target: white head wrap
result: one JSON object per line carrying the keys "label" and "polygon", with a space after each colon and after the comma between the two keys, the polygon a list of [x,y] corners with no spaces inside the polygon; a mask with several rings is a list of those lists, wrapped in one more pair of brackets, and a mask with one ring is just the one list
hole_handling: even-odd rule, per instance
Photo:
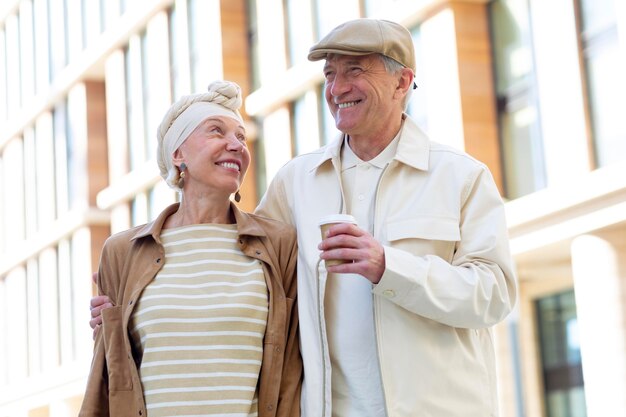
{"label": "white head wrap", "polygon": [[157,131],[158,144],[157,151],[157,161],[161,175],[169,186],[175,189],[180,190],[177,184],[179,177],[179,173],[172,161],[173,154],[183,143],[202,121],[212,116],[224,116],[234,118],[243,124],[243,120],[238,110],[242,103],[241,88],[235,83],[227,81],[215,81],[209,85],[208,92],[184,96],[172,105],[164,117]]}

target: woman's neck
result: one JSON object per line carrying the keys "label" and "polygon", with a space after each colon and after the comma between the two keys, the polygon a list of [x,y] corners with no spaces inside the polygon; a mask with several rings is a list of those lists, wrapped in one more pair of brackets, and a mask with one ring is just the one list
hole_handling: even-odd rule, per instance
{"label": "woman's neck", "polygon": [[166,228],[172,228],[195,224],[211,223],[218,224],[231,224],[235,223],[234,215],[230,207],[230,200],[222,201],[216,204],[216,199],[210,198],[200,198],[196,197],[192,199],[186,198],[183,195],[179,208],[176,212],[169,216],[164,226]]}

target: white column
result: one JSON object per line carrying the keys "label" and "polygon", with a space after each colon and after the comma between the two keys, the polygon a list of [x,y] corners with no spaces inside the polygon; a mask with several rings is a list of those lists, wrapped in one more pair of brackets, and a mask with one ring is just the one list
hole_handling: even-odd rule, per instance
{"label": "white column", "polygon": [[623,283],[624,265],[620,266],[619,251],[612,243],[597,236],[583,235],[574,239],[571,248],[572,263],[580,337],[583,373],[588,417],[601,417],[608,416],[615,417],[626,416],[626,348]]}

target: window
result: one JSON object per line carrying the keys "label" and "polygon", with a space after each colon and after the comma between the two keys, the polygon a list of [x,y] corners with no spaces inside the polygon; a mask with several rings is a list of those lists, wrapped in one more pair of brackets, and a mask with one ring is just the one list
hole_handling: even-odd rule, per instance
{"label": "window", "polygon": [[259,51],[259,38],[257,22],[256,0],[247,0],[247,7],[248,37],[250,68],[250,77],[251,89],[254,90],[259,88],[261,83],[260,78],[260,73],[261,59]]}
{"label": "window", "polygon": [[574,291],[568,291],[543,298],[536,302],[536,307],[538,318],[539,336],[544,386],[546,417],[586,417],[586,411],[579,339]]}
{"label": "window", "polygon": [[169,42],[170,76],[171,96],[174,101],[178,99],[185,94],[189,94],[190,90],[189,57],[189,48],[186,25],[186,11],[184,3],[174,3],[169,13]]}
{"label": "window", "polygon": [[290,67],[301,62],[306,62],[309,49],[314,43],[314,34],[311,0],[286,0],[286,18],[285,22],[286,26],[288,47],[288,62]]}
{"label": "window", "polygon": [[361,6],[357,0],[344,0],[340,1],[334,0],[317,0],[317,31],[318,39],[320,39],[328,34],[333,29],[340,24],[346,21],[359,18]]}
{"label": "window", "polygon": [[51,75],[51,79],[57,76],[63,69],[67,63],[68,45],[66,22],[67,18],[66,13],[66,2],[63,0],[49,0],[49,4],[48,9],[49,13],[48,18],[48,23],[50,39],[50,50],[55,52],[49,54]]}
{"label": "window", "polygon": [[587,99],[588,109],[595,152],[595,163],[599,167],[626,160],[626,127],[622,121],[623,116],[626,112],[626,82],[623,75],[626,71],[622,54],[620,50],[617,23],[617,13],[614,0],[580,0],[580,34],[588,95]]}
{"label": "window", "polygon": [[125,70],[127,114],[127,133],[130,162],[130,170],[136,169],[145,162],[147,153],[146,144],[143,87],[144,70],[142,60],[143,56],[142,49],[144,43],[142,39],[146,36],[145,31],[139,36],[133,36],[129,41],[128,47],[125,52]]}
{"label": "window", "polygon": [[6,37],[4,28],[0,28],[0,91],[6,92],[0,96],[0,120],[6,120],[8,117],[8,96],[7,61],[7,51],[5,39]]}
{"label": "window", "polygon": [[293,148],[296,155],[310,152],[320,147],[320,134],[318,130],[318,97],[315,90],[310,90],[293,103],[292,112],[292,120],[294,144]]}
{"label": "window", "polygon": [[539,115],[536,94],[536,85],[530,37],[530,25],[527,0],[494,0],[489,5],[494,60],[498,118],[506,196],[511,199],[525,195],[545,187],[546,179]]}
{"label": "window", "polygon": [[426,89],[423,87],[426,81],[420,63],[422,61],[421,56],[422,48],[420,31],[418,26],[411,31],[414,44],[417,70],[414,81],[418,88],[412,91],[412,95],[408,104],[407,113],[415,120],[419,127],[425,130],[428,130],[427,109],[427,100]]}
{"label": "window", "polygon": [[224,78],[222,72],[221,27],[219,2],[210,2],[202,0],[188,0],[187,5],[188,18],[191,82],[191,92],[205,91],[211,81]]}
{"label": "window", "polygon": [[322,83],[319,88],[318,92],[319,100],[319,105],[318,114],[321,114],[321,121],[320,119],[322,135],[321,142],[324,146],[325,145],[333,141],[338,134],[340,133],[336,126],[334,118],[331,113],[326,102],[325,95],[325,85]]}
{"label": "window", "polygon": [[54,151],[56,190],[56,210],[59,216],[69,211],[70,205],[70,197],[71,193],[69,173],[69,166],[71,154],[68,145],[68,134],[72,132],[68,129],[67,106],[66,101],[62,101],[55,106],[53,114],[53,131]]}
{"label": "window", "polygon": [[3,92],[2,96],[6,96],[6,101],[7,117],[10,118],[16,114],[21,108],[23,100],[20,87],[22,82],[21,79],[20,56],[20,46],[21,40],[19,36],[19,21],[17,15],[9,15],[4,22],[4,49],[6,56],[6,85],[7,89]]}

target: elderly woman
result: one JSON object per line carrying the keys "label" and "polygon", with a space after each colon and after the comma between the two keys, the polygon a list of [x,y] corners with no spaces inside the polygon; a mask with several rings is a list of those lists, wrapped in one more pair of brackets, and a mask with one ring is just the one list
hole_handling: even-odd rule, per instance
{"label": "elderly woman", "polygon": [[98,292],[107,296],[113,306],[102,311],[102,325],[96,332],[94,357],[80,416],[87,416],[254,416],[299,416],[302,367],[297,338],[296,271],[297,250],[295,232],[281,223],[239,211],[229,198],[238,191],[250,162],[243,120],[238,111],[242,101],[239,85],[221,80],[210,85],[208,93],[186,96],[171,106],[158,130],[158,165],[167,184],[181,192],[181,202],[168,207],[151,223],[113,235],[105,242],[98,273]]}

